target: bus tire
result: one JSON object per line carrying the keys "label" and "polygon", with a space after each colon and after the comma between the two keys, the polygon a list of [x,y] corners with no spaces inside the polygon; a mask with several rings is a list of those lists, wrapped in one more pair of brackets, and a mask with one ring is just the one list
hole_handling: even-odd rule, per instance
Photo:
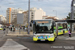
{"label": "bus tire", "polygon": [[32,42],[37,43],[39,41],[34,41]]}
{"label": "bus tire", "polygon": [[57,38],[57,37],[58,36],[54,37]]}
{"label": "bus tire", "polygon": [[55,38],[53,42],[57,41],[56,40],[56,38]]}

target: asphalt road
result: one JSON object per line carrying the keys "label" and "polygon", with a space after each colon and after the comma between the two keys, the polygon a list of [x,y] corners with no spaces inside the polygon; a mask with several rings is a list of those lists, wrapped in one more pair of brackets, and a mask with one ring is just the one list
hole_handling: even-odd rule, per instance
{"label": "asphalt road", "polygon": [[0,30],[0,47],[5,43],[7,39],[4,39],[5,35],[3,31],[4,30]]}
{"label": "asphalt road", "polygon": [[[26,38],[28,39],[24,38],[14,39],[13,40],[27,47],[31,50],[61,50],[59,49],[64,50],[69,49],[67,50],[72,49],[75,50],[74,47],[75,49],[75,41],[73,40],[60,40],[58,39],[54,42],[46,42],[48,41],[44,42],[36,42],[36,43],[32,41],[32,37],[28,38],[30,37]],[[68,47],[69,47],[69,48],[68,49]],[[71,47],[72,47],[73,48],[71,48]]]}
{"label": "asphalt road", "polygon": [[[26,47],[31,50],[75,50],[75,40],[66,40],[64,39],[63,41],[63,38],[60,39],[60,37],[66,37],[69,38],[68,35],[69,34],[62,35],[57,38],[55,42],[46,42],[48,41],[44,42],[34,42],[32,41],[32,37],[26,37],[22,36],[24,37],[21,37],[17,36],[19,37],[11,36],[6,36],[5,33],[4,35],[2,31],[0,31],[0,48],[3,49],[4,47],[4,50],[9,50],[7,49],[12,50],[14,47],[14,50],[24,50],[27,48]],[[75,34],[72,34],[72,36],[75,36]],[[25,49],[24,49],[24,48],[25,48]]]}
{"label": "asphalt road", "polygon": [[[0,30],[0,38],[3,38],[1,37],[5,36],[5,34],[3,30]],[[5,30],[5,32],[6,32],[6,31]]]}

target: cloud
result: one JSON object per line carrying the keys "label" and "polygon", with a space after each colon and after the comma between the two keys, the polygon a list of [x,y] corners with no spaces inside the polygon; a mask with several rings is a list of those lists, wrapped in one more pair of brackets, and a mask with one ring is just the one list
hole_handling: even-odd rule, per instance
{"label": "cloud", "polygon": [[[30,4],[31,4],[30,7],[33,8],[31,7],[41,8],[45,11],[47,15],[51,16],[55,16],[56,14],[56,12],[53,12],[53,10],[57,11],[57,15],[59,18],[65,18],[68,14],[69,13],[71,8],[70,9],[71,5],[71,0],[66,1],[68,0],[29,0],[31,1]],[[6,12],[6,9],[9,7],[22,8],[23,10],[27,10],[28,8],[28,0],[0,0],[1,1],[0,5],[2,9],[2,11],[0,8],[0,11]],[[0,12],[0,14],[4,15],[5,16],[4,14],[7,14],[5,13]]]}

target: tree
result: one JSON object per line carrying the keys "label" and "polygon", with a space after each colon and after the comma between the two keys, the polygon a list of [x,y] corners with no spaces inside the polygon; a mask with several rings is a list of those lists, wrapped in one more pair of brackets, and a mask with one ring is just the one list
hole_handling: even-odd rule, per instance
{"label": "tree", "polygon": [[68,13],[68,15],[66,19],[70,19],[70,17],[71,13]]}
{"label": "tree", "polygon": [[12,20],[12,24],[16,26],[17,24],[17,18],[14,18],[13,22]]}

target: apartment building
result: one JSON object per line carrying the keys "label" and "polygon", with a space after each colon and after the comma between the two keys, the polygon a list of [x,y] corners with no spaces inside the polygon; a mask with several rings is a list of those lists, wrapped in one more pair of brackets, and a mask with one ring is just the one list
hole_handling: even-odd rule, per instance
{"label": "apartment building", "polygon": [[38,9],[34,7],[35,8],[31,8],[30,16],[30,20],[36,20],[43,19],[42,16],[46,16],[46,12],[45,12],[40,8]]}
{"label": "apartment building", "polygon": [[6,13],[7,23],[9,23],[13,22],[14,19],[17,18],[17,13],[21,13],[25,11],[19,8],[18,9],[12,8],[7,8]]}
{"label": "apartment building", "polygon": [[27,25],[28,21],[28,11],[24,11],[26,12],[23,12],[24,16],[24,23],[23,21],[24,25]]}
{"label": "apartment building", "polygon": [[[40,8],[38,9],[34,7],[35,8],[31,8],[30,11],[30,23],[32,19],[33,20],[39,20],[43,19],[42,16],[46,16],[46,12],[45,12]],[[23,12],[25,19],[25,23],[29,22],[28,21],[28,10],[24,12]]]}
{"label": "apartment building", "polygon": [[25,11],[23,10],[19,8],[20,9],[16,9],[12,10],[11,16],[12,20],[12,23],[14,19],[17,18],[17,14],[19,13],[23,13]]}
{"label": "apartment building", "polygon": [[12,9],[15,9],[13,8],[7,8],[6,13],[6,15],[7,23],[11,23],[11,13]]}

